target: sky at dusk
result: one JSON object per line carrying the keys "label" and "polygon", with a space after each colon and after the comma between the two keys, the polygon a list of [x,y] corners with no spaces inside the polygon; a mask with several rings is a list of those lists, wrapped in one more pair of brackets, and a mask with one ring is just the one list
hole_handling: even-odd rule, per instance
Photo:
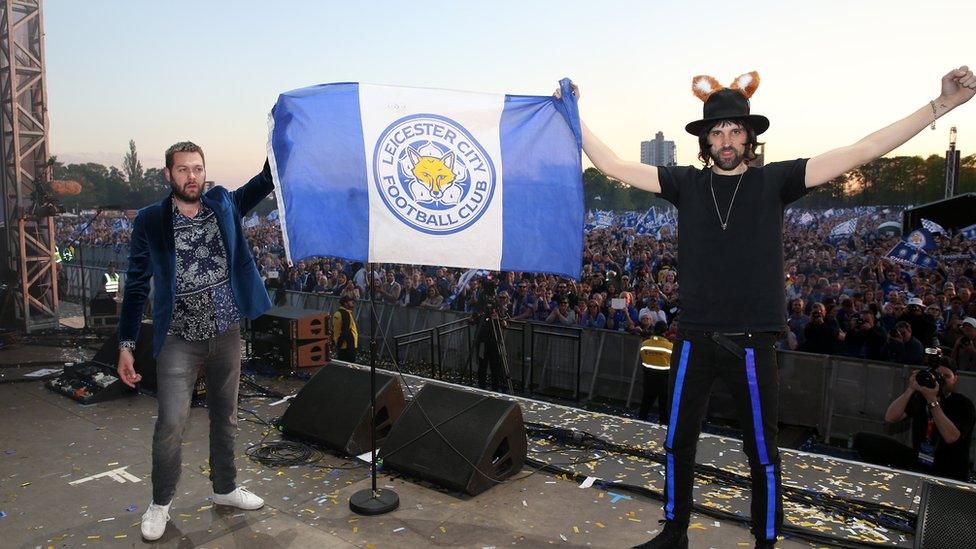
{"label": "sky at dusk", "polygon": [[[701,102],[690,93],[692,76],[710,74],[726,86],[740,73],[758,70],[762,80],[751,109],[773,121],[765,137],[767,162],[806,156],[848,144],[922,107],[939,94],[941,77],[952,68],[976,62],[972,25],[976,17],[976,3],[970,0],[774,2],[559,2],[537,1],[454,2],[206,1],[44,0],[44,16],[51,154],[68,163],[89,161],[118,166],[131,138],[136,142],[144,168],[162,167],[164,148],[177,141],[192,140],[205,148],[209,179],[234,189],[260,170],[266,153],[268,113],[280,92],[321,83],[350,81],[516,94],[550,95],[564,75],[582,87],[581,113],[588,126],[623,158],[639,160],[639,143],[660,131],[676,142],[679,164],[695,163],[696,140],[683,132],[685,123],[701,117]],[[950,126],[958,126],[958,145],[963,155],[976,154],[976,105],[976,100],[954,111],[892,154],[901,155],[944,155]]]}

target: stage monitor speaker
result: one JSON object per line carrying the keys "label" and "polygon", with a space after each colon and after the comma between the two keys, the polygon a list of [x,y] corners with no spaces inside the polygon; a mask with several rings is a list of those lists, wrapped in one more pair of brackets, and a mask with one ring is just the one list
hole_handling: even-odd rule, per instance
{"label": "stage monitor speaker", "polygon": [[926,482],[921,490],[920,510],[918,515],[914,545],[914,549],[971,548],[976,547],[976,528],[973,524],[973,518],[976,514],[976,491],[957,487]]}
{"label": "stage monitor speaker", "polygon": [[328,360],[330,342],[326,339],[305,342],[287,339],[282,337],[253,336],[252,341],[253,356],[277,368],[288,369],[307,367],[324,366]]}
{"label": "stage monitor speaker", "polygon": [[[157,386],[156,377],[156,362],[153,356],[153,324],[149,321],[145,321],[140,324],[134,355],[135,359],[134,363],[135,371],[143,377],[137,387],[155,392]],[[118,361],[118,336],[117,331],[109,336],[90,361],[117,369]]]}
{"label": "stage monitor speaker", "polygon": [[[360,455],[370,450],[370,371],[329,363],[320,369],[305,385],[291,402],[281,419],[281,428],[286,435],[324,445],[351,455]],[[378,448],[404,410],[405,402],[402,387],[394,376],[383,373],[376,373],[376,443]]]}
{"label": "stage monitor speaker", "polygon": [[521,470],[526,458],[527,441],[521,408],[513,402],[473,392],[427,383],[417,395],[394,426],[379,453],[385,467],[416,476],[437,485],[472,495],[476,495]]}

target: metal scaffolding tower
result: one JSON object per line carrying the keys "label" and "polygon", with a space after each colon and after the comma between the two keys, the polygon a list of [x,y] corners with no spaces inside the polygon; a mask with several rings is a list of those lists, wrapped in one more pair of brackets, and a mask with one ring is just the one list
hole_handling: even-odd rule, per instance
{"label": "metal scaffolding tower", "polygon": [[27,332],[59,326],[59,314],[55,236],[55,228],[51,210],[44,202],[44,187],[50,179],[50,167],[48,163],[48,132],[42,0],[0,0],[0,155],[2,163],[0,182],[3,219],[0,268],[5,275],[2,280],[15,294],[16,317]]}

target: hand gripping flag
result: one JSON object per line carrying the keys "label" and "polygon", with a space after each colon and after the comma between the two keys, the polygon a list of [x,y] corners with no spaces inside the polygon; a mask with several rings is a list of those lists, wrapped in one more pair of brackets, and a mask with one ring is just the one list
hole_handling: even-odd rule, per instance
{"label": "hand gripping flag", "polygon": [[568,78],[560,82],[562,99],[546,96],[518,96],[347,83],[318,85],[281,94],[269,118],[269,157],[275,182],[282,232],[289,261],[312,256],[336,256],[359,261],[436,265],[495,270],[549,272],[578,277],[581,269],[584,208],[583,204],[580,121]]}

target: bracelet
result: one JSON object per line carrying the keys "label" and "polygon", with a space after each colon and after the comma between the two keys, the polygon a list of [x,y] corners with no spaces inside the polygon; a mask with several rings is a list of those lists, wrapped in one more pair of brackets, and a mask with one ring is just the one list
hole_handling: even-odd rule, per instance
{"label": "bracelet", "polygon": [[940,402],[937,400],[936,400],[928,403],[928,407],[931,409],[941,406]]}
{"label": "bracelet", "polygon": [[933,112],[933,120],[930,126],[931,130],[935,131],[936,127],[936,121],[938,117],[937,110],[933,99],[929,102]]}

